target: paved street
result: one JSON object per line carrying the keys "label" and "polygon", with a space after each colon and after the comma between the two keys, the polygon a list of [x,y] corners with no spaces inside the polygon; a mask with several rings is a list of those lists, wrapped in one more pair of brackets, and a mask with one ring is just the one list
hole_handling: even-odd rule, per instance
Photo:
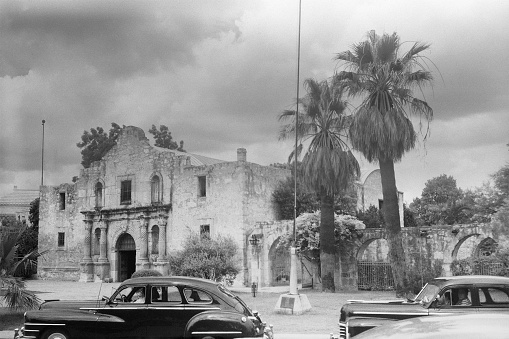
{"label": "paved street", "polygon": [[[87,300],[100,298],[104,295],[110,296],[120,283],[82,283],[66,281],[31,280],[26,283],[28,289],[35,292],[37,296],[43,300],[59,299],[76,300]],[[276,332],[276,339],[329,339],[329,333],[319,334],[284,334]],[[283,293],[288,290],[288,287],[280,286],[282,287],[261,288],[260,292],[268,292]],[[13,331],[0,331],[0,339],[13,339]],[[230,288],[234,291],[241,292],[249,292],[250,288],[243,288]]]}

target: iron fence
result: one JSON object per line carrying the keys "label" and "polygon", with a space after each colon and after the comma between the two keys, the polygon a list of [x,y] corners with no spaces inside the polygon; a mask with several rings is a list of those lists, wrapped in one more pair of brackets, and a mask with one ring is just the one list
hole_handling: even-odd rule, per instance
{"label": "iron fence", "polygon": [[357,261],[358,281],[358,290],[394,290],[394,282],[392,273],[392,269],[390,263],[384,262]]}
{"label": "iron fence", "polygon": [[504,264],[500,262],[493,262],[489,263],[482,263],[474,266],[473,274],[478,275],[501,275],[500,273],[505,270],[504,269]]}

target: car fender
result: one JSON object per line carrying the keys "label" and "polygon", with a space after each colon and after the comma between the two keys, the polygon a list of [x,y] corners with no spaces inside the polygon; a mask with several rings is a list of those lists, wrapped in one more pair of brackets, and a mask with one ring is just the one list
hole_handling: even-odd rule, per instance
{"label": "car fender", "polygon": [[218,336],[226,338],[229,337],[246,337],[259,335],[256,332],[256,327],[251,318],[242,314],[233,312],[217,311],[208,311],[197,314],[188,321],[185,330],[185,337],[204,336]]}

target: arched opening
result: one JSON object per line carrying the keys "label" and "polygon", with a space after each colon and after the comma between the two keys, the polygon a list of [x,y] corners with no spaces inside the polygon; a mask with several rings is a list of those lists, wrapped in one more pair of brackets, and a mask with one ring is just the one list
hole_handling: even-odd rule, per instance
{"label": "arched opening", "polygon": [[271,264],[270,271],[270,281],[272,286],[289,285],[290,271],[290,259],[289,250],[282,246],[278,247],[279,237],[272,245],[269,251],[269,256]]}
{"label": "arched opening", "polygon": [[389,290],[394,288],[394,282],[391,267],[388,258],[388,245],[386,240],[381,238],[374,238],[366,241],[360,246],[357,255],[357,282],[359,290]]}
{"label": "arched opening", "polygon": [[471,257],[475,255],[475,250],[477,247],[477,238],[480,234],[471,234],[464,237],[458,241],[454,248],[452,253],[452,257],[453,261],[456,260],[466,259]]}
{"label": "arched opening", "polygon": [[118,261],[119,265],[118,276],[118,281],[122,282],[123,281],[130,278],[136,269],[136,249],[135,242],[132,236],[127,233],[123,233],[118,239],[116,244],[116,248],[118,252]]}

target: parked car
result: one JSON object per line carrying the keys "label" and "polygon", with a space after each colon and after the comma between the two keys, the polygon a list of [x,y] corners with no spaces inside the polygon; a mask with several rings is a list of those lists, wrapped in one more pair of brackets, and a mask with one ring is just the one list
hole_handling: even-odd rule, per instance
{"label": "parked car", "polygon": [[427,283],[415,298],[411,300],[365,301],[350,301],[342,307],[339,320],[340,338],[344,339],[352,337],[371,328],[376,327],[399,320],[425,316],[467,313],[503,312],[509,314],[509,278],[494,276],[455,276],[453,277],[438,277]]}
{"label": "parked car", "polygon": [[48,301],[43,303],[39,310],[26,312],[24,317],[25,325],[15,338],[53,339],[118,338],[238,338],[255,337],[273,339],[272,326],[266,326],[256,311],[252,311],[244,302],[221,284],[209,280],[185,277],[144,277],[130,279],[123,282],[111,296],[98,301]]}
{"label": "parked car", "polygon": [[441,317],[421,317],[393,322],[389,324],[368,330],[355,337],[361,339],[380,339],[384,338],[399,339],[477,339],[481,338],[500,339],[506,339],[509,335],[509,314],[491,313],[486,313],[478,314],[473,313],[469,314],[460,314]]}

